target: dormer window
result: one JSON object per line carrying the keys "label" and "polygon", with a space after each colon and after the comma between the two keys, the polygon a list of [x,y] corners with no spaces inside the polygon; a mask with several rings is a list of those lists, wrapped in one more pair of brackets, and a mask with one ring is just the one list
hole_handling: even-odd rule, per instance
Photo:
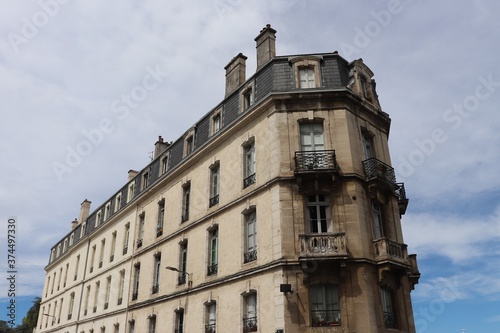
{"label": "dormer window", "polygon": [[165,174],[168,170],[169,164],[169,156],[167,153],[161,160],[161,174]]}
{"label": "dormer window", "polygon": [[210,135],[213,135],[220,131],[220,130],[222,126],[222,107],[220,107],[211,115],[210,128]]}
{"label": "dormer window", "polygon": [[295,87],[300,89],[304,89],[317,88],[321,86],[320,73],[320,65],[321,57],[311,56],[306,56],[304,57],[297,57],[290,59],[290,63],[293,67],[295,76]]}
{"label": "dormer window", "polygon": [[239,111],[243,112],[248,109],[254,104],[255,96],[255,86],[253,81],[246,86],[246,87],[241,90],[241,96],[240,94],[241,102],[241,110]]}
{"label": "dormer window", "polygon": [[193,152],[194,148],[194,136],[195,132],[194,129],[191,129],[188,133],[185,138],[184,145],[184,157],[185,157],[189,155]]}
{"label": "dormer window", "polygon": [[316,87],[314,72],[314,68],[312,67],[301,67],[303,68],[299,68],[298,73],[299,71],[299,86],[301,89],[308,88],[312,88]]}
{"label": "dormer window", "polygon": [[150,180],[150,173],[148,172],[144,172],[142,178],[142,190],[143,190],[149,186]]}

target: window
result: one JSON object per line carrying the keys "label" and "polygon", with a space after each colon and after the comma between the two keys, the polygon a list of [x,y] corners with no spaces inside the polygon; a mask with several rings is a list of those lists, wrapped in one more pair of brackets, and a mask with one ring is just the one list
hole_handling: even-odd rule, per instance
{"label": "window", "polygon": [[61,290],[60,289],[61,281],[63,274],[63,267],[60,268],[60,269],[58,281],[57,287],[57,291]]}
{"label": "window", "polygon": [[111,281],[112,277],[108,275],[106,283],[106,287],[105,300],[104,309],[108,309],[109,305],[110,295],[111,285]]}
{"label": "window", "polygon": [[125,226],[124,240],[123,249],[123,255],[127,254],[128,250],[128,246],[130,233],[130,225],[128,222]]}
{"label": "window", "polygon": [[383,221],[383,217],[382,212],[380,205],[376,202],[372,200],[372,209],[373,227],[374,239],[378,239],[384,237]]}
{"label": "window", "polygon": [[128,333],[135,333],[135,322],[134,320],[130,320],[129,323],[129,328]]}
{"label": "window", "polygon": [[183,186],[182,209],[182,211],[181,222],[185,222],[189,219],[189,215],[190,195],[190,181]]}
{"label": "window", "polygon": [[91,252],[90,267],[89,272],[92,273],[93,271],[93,267],[95,258],[96,250],[96,245],[93,245],[92,248]]}
{"label": "window", "polygon": [[176,310],[175,328],[175,333],[182,333],[184,332],[183,327],[184,329],[184,311],[185,310],[181,309],[177,311]]}
{"label": "window", "polygon": [[111,202],[108,202],[105,207],[104,216],[104,220],[106,220],[110,217],[111,213]]}
{"label": "window", "polygon": [[127,202],[130,202],[133,198],[135,195],[135,185],[134,181],[128,185],[128,191]]}
{"label": "window", "polygon": [[331,217],[331,212],[329,200],[328,196],[320,194],[310,195],[307,198],[307,219],[309,223],[309,232],[314,233],[322,233],[333,232],[332,228]]}
{"label": "window", "polygon": [[252,210],[244,215],[245,233],[245,244],[244,263],[248,263],[257,259],[257,244],[256,211]]}
{"label": "window", "polygon": [[74,281],[76,281],[78,277],[78,272],[80,260],[80,255],[77,255],[75,269],[74,277]]}
{"label": "window", "polygon": [[381,288],[380,293],[381,291],[381,297],[383,316],[384,323],[385,327],[390,328],[397,328],[396,313],[394,307],[394,300],[395,300],[393,291],[389,289],[385,288]]}
{"label": "window", "polygon": [[88,287],[87,285],[87,290],[84,305],[84,315],[87,315],[88,313],[88,305],[90,297],[91,288],[90,284]]}
{"label": "window", "polygon": [[300,126],[301,151],[316,151],[325,149],[324,145],[323,132],[323,123],[301,123]]}
{"label": "window", "polygon": [[246,90],[243,95],[244,101],[244,108],[245,110],[249,108],[252,104],[253,106],[254,98],[253,90],[251,88],[247,90]]}
{"label": "window", "polygon": [[99,258],[99,268],[102,268],[103,264],[104,255],[105,245],[105,240],[104,238],[101,242],[101,248]]}
{"label": "window", "polygon": [[110,262],[113,262],[114,258],[114,256],[116,245],[117,232],[115,230],[112,234],[111,248],[110,251]]}
{"label": "window", "polygon": [[207,275],[212,275],[217,273],[218,267],[218,227],[216,227],[210,231],[209,232],[209,263],[207,271]]}
{"label": "window", "polygon": [[134,269],[134,278],[132,296],[132,300],[137,300],[138,296],[139,287],[140,269],[140,263],[136,263]]}
{"label": "window", "polygon": [[51,294],[53,294],[54,290],[55,283],[57,274],[55,273],[57,272],[54,272],[52,281]]}
{"label": "window", "polygon": [[66,238],[63,243],[63,247],[62,251],[64,254],[67,249],[68,239]]}
{"label": "window", "polygon": [[244,296],[244,305],[243,328],[243,332],[253,332],[257,331],[257,293],[251,293]]}
{"label": "window", "polygon": [[314,68],[312,67],[300,67],[299,70],[299,80],[300,84],[299,87],[303,89],[306,88],[315,88],[316,86]]}
{"label": "window", "polygon": [[143,243],[144,230],[145,224],[145,214],[144,212],[139,215],[138,238],[137,236],[137,248],[141,247]]}
{"label": "window", "polygon": [[70,320],[72,319],[72,315],[74,304],[75,297],[75,293],[73,291],[70,295],[70,299],[68,311],[68,315],[67,319]]}
{"label": "window", "polygon": [[156,231],[156,236],[158,237],[162,235],[163,233],[164,220],[165,210],[165,200],[163,199],[158,202],[158,217]]}
{"label": "window", "polygon": [[45,297],[47,297],[50,284],[50,280],[51,278],[49,275],[47,278],[47,283],[46,287],[47,286],[46,290]]}
{"label": "window", "polygon": [[321,284],[319,285],[314,285],[310,287],[311,317],[311,326],[325,326],[340,325],[340,310],[339,299],[338,286],[334,284]]}
{"label": "window", "polygon": [[244,152],[244,174],[243,189],[255,183],[256,179],[255,160],[255,142],[252,140],[243,146]]}
{"label": "window", "polygon": [[72,246],[74,242],[74,234],[73,232],[70,236],[69,242],[69,246]]}
{"label": "window", "polygon": [[182,285],[186,283],[187,267],[187,255],[188,245],[186,240],[185,242],[181,243],[180,246],[180,251],[179,270],[178,281],[178,285]]}
{"label": "window", "polygon": [[216,302],[212,302],[206,305],[206,316],[205,333],[216,333]]}
{"label": "window", "polygon": [[219,203],[219,197],[220,175],[220,165],[217,161],[210,169],[210,192],[209,207],[211,207]]}
{"label": "window", "polygon": [[61,298],[60,301],[59,309],[58,311],[57,322],[59,325],[61,318],[61,317],[63,306],[64,298]]}
{"label": "window", "polygon": [[124,287],[125,279],[125,270],[121,270],[120,273],[119,288],[118,292],[118,296],[117,305],[121,305],[123,300]]}
{"label": "window", "polygon": [[96,229],[102,222],[102,212],[100,211],[98,211],[96,215],[95,226]]}
{"label": "window", "polygon": [[365,160],[370,158],[374,157],[373,150],[373,137],[368,133],[363,131],[362,136],[363,149]]}
{"label": "window", "polygon": [[144,172],[142,176],[142,190],[143,190],[149,186],[150,180],[150,173],[148,172]]}
{"label": "window", "polygon": [[213,135],[219,131],[221,127],[221,114],[219,109],[212,117],[211,122],[211,134]]}
{"label": "window", "polygon": [[156,315],[151,315],[147,318],[149,318],[149,324],[148,333],[156,333]]}
{"label": "window", "polygon": [[153,279],[152,294],[154,294],[158,293],[159,289],[160,278],[161,266],[161,253],[158,253],[154,255],[154,266]]}
{"label": "window", "polygon": [[117,212],[121,207],[121,201],[122,197],[121,193],[119,194],[118,194],[115,200],[115,203],[114,212]]}
{"label": "window", "polygon": [[58,244],[57,248],[56,257],[60,257],[59,256],[61,252],[61,244]]}
{"label": "window", "polygon": [[66,266],[66,268],[64,276],[63,288],[65,288],[67,284],[67,280],[69,268],[69,263],[67,263]]}
{"label": "window", "polygon": [[83,222],[82,225],[81,231],[80,238],[83,238],[86,232],[86,222]]}
{"label": "window", "polygon": [[169,163],[169,155],[167,155],[163,157],[161,161],[161,173],[164,174],[168,171]]}
{"label": "window", "polygon": [[100,282],[101,281],[97,281],[95,285],[94,301],[93,312],[94,313],[98,312],[97,311],[97,308],[99,296]]}
{"label": "window", "polygon": [[185,140],[184,151],[184,156],[189,156],[187,155],[191,154],[194,149],[194,131],[191,131],[191,134],[188,135]]}

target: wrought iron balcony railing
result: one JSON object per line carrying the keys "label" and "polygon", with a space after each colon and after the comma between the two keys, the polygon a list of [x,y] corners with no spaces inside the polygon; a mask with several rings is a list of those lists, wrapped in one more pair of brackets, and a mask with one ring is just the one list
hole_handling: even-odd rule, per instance
{"label": "wrought iron balcony railing", "polygon": [[178,285],[184,285],[186,282],[186,275],[184,274],[182,274],[178,276]]}
{"label": "wrought iron balcony railing", "polygon": [[398,243],[394,241],[387,238],[381,238],[373,241],[375,255],[376,259],[390,259],[394,260],[403,261],[407,263],[409,262],[407,251],[407,244]]}
{"label": "wrought iron balcony railing", "polygon": [[245,188],[255,183],[256,181],[256,175],[254,172],[253,174],[245,178],[243,182],[243,187]]}
{"label": "wrought iron balcony railing", "polygon": [[295,152],[295,172],[327,171],[331,170],[335,171],[339,169],[336,159],[335,150],[321,150],[317,151],[301,151]]}
{"label": "wrought iron balcony railing", "polygon": [[218,269],[218,264],[214,264],[207,267],[207,275],[213,275],[217,273]]}
{"label": "wrought iron balcony railing", "polygon": [[185,211],[182,215],[181,218],[181,222],[185,222],[185,221],[189,220],[189,211]]}
{"label": "wrought iron balcony railing", "polygon": [[341,310],[313,310],[312,312],[311,310],[312,320],[312,326],[318,327],[323,326],[336,326],[341,324],[340,311]]}
{"label": "wrought iron balcony railing", "polygon": [[133,294],[132,292],[132,300],[137,300],[138,296],[138,292],[134,292]]}
{"label": "wrought iron balcony railing", "polygon": [[397,328],[397,323],[395,314],[392,312],[383,312],[384,319],[384,323],[385,327],[390,328]]}
{"label": "wrought iron balcony railing", "polygon": [[300,256],[336,256],[347,257],[347,250],[345,238],[345,233],[337,233],[333,234],[321,233],[316,234],[305,234],[299,235],[300,243]]}
{"label": "wrought iron balcony railing", "polygon": [[219,195],[216,195],[212,197],[209,200],[209,207],[211,207],[219,203]]}
{"label": "wrought iron balcony railing", "polygon": [[153,285],[152,288],[152,294],[154,294],[158,293],[159,289],[159,285],[157,284],[155,285]]}
{"label": "wrought iron balcony railing", "polygon": [[409,200],[406,196],[406,192],[405,190],[404,183],[396,183],[397,187],[395,191],[396,196],[398,197],[398,205],[399,207],[400,215],[404,215],[406,211],[408,204]]}
{"label": "wrought iron balcony railing", "polygon": [[249,263],[247,262],[255,261],[257,258],[257,250],[252,250],[254,251],[251,251],[244,253],[244,263]]}
{"label": "wrought iron balcony railing", "polygon": [[208,324],[206,325],[205,326],[205,333],[216,333],[216,324]]}
{"label": "wrought iron balcony railing", "polygon": [[396,184],[396,179],[394,169],[390,166],[377,159],[373,157],[363,161],[364,171],[365,169],[365,174],[367,179],[379,178],[384,180],[392,184]]}
{"label": "wrought iron balcony railing", "polygon": [[243,321],[243,331],[244,333],[249,332],[256,332],[257,330],[257,317],[250,317],[248,318],[244,318]]}

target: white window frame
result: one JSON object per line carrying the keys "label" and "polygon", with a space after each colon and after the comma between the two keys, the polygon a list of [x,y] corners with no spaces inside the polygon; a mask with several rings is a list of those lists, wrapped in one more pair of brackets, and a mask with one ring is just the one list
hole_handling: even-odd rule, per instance
{"label": "white window frame", "polygon": [[[308,232],[312,234],[331,233],[333,232],[333,224],[331,214],[331,209],[330,198],[328,195],[320,194],[312,194],[306,196],[306,211],[308,226]],[[314,201],[310,200],[314,197]]]}

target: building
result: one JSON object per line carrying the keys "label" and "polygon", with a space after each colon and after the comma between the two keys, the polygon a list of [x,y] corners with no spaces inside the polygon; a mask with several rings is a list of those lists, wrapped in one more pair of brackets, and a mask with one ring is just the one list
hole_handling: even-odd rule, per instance
{"label": "building", "polygon": [[388,147],[390,118],[380,107],[371,70],[360,59],[349,62],[336,53],[275,56],[275,30],[268,24],[256,37],[257,69],[255,74],[246,79],[245,56],[240,53],[227,64],[225,98],[176,141],[168,143],[159,137],[152,162],[139,171],[129,171],[127,183],[91,213],[89,201],[85,200],[70,232],[51,249],[37,332],[115,333],[150,332],[222,332],[415,332],[410,293],[420,276],[415,255],[408,255],[403,239],[400,220],[408,204],[403,183],[396,182]]}

